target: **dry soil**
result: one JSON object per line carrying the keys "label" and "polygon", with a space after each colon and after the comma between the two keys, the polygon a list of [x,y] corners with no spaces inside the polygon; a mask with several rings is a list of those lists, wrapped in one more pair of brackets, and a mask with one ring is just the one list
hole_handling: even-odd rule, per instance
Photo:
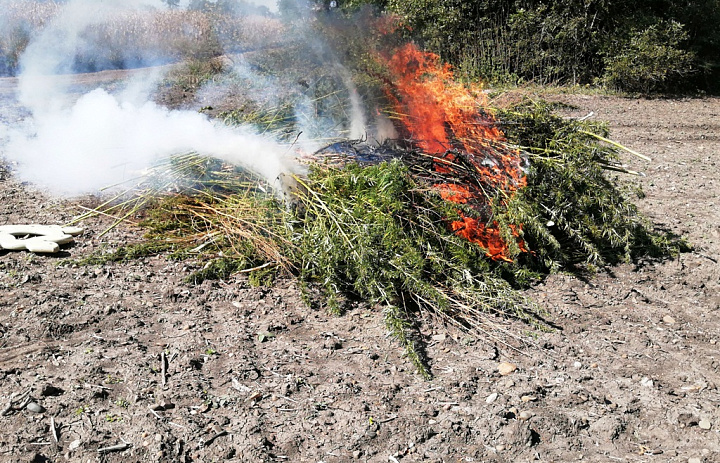
{"label": "dry soil", "polygon": [[[252,288],[243,276],[193,286],[183,283],[193,265],[155,257],[129,263],[85,267],[63,263],[103,249],[109,250],[140,240],[142,231],[126,224],[100,236],[111,222],[100,217],[82,223],[87,231],[57,257],[0,250],[0,461],[101,461],[384,462],[407,461],[452,462],[659,462],[720,461],[720,354],[720,267],[720,175],[720,99],[642,100],[603,96],[557,95],[549,97],[575,105],[567,117],[590,116],[610,123],[614,139],[653,158],[649,163],[627,156],[628,163],[648,176],[627,180],[640,183],[648,195],[637,204],[653,222],[686,237],[696,248],[672,260],[623,265],[586,279],[556,274],[528,292],[548,310],[558,330],[536,336],[537,347],[516,352],[450,329],[425,328],[435,378],[429,382],[416,375],[394,340],[386,335],[379,310],[366,306],[338,318],[303,306],[295,281],[282,281],[272,288]],[[54,200],[14,177],[10,168],[0,167],[0,224],[25,223],[63,224],[81,212],[89,200]],[[26,392],[37,407],[5,407],[16,396]],[[499,373],[502,361],[518,367],[506,376]],[[510,329],[525,330],[521,324],[508,324]]]}

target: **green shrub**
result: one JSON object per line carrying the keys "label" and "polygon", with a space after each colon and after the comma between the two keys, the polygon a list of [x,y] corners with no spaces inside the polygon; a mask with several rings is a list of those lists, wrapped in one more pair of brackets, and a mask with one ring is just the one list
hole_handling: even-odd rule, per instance
{"label": "green shrub", "polygon": [[604,74],[602,80],[605,85],[611,88],[625,91],[646,93],[670,90],[676,85],[680,84],[682,78],[693,72],[694,54],[681,48],[682,43],[686,41],[688,36],[680,23],[673,21],[661,21],[643,30],[632,33],[628,41],[616,52],[608,54]]}
{"label": "green shrub", "polygon": [[370,3],[400,17],[407,27],[405,34],[453,65],[463,78],[488,80],[493,83],[583,84],[598,83],[617,89],[646,92],[667,91],[680,84],[682,91],[694,88],[716,89],[720,84],[720,30],[717,26],[720,15],[720,0],[705,0],[657,2],[646,0],[628,3],[615,0],[564,0],[559,2],[507,0],[484,0],[480,2],[457,0],[354,0],[341,3],[350,11],[362,3]]}

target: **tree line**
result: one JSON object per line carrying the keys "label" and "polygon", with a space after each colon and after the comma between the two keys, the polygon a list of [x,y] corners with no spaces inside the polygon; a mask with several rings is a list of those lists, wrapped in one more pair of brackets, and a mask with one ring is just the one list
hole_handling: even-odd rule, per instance
{"label": "tree line", "polygon": [[718,92],[720,85],[720,0],[639,0],[631,1],[609,0],[567,0],[553,1],[505,0],[347,0],[338,2],[340,7],[348,12],[371,6],[382,11],[396,14],[407,24],[408,34],[428,49],[438,53],[465,77],[506,83],[573,84],[593,84],[623,91],[649,93],[701,90]]}

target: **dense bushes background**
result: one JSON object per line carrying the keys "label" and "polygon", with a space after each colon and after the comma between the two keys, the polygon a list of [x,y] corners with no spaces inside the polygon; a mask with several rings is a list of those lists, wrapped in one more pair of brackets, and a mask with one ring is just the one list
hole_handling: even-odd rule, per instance
{"label": "dense bushes background", "polygon": [[645,92],[699,90],[719,91],[720,84],[720,0],[641,0],[637,1],[595,0],[530,1],[526,0],[348,0],[340,3],[347,11],[368,4],[399,15],[409,27],[409,34],[453,64],[465,77],[486,79],[496,82],[522,83],[530,81],[540,84],[603,84],[613,89]]}
{"label": "dense bushes background", "polygon": [[[623,91],[647,93],[703,90],[718,93],[720,85],[720,0],[559,0],[338,0],[339,8],[350,14],[367,7],[398,15],[406,25],[405,34],[454,65],[462,78],[488,80],[494,83],[593,84]],[[163,0],[172,10],[137,13],[117,19],[108,30],[95,29],[87,33],[92,37],[101,36],[111,45],[113,56],[102,57],[116,67],[131,66],[138,61],[148,61],[147,48],[151,48],[150,62],[172,60],[203,52],[212,54],[255,48],[270,36],[261,29],[274,19],[270,10],[243,0]],[[18,69],[18,59],[31,37],[53,17],[64,0],[6,0],[0,19],[0,75],[14,75]],[[306,0],[278,0],[281,17],[296,18]],[[107,68],[107,64],[82,56],[83,70]],[[329,9],[329,0],[314,0],[317,9]],[[264,17],[265,22],[257,23],[246,19]],[[197,33],[187,35],[188,28]]]}

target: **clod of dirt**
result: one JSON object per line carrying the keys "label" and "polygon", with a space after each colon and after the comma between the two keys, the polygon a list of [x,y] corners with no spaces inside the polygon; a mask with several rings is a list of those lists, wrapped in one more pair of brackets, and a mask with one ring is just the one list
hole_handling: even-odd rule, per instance
{"label": "clod of dirt", "polygon": [[531,419],[534,415],[532,412],[526,411],[521,411],[518,416],[518,420],[523,421],[527,421]]}
{"label": "clod of dirt", "polygon": [[506,448],[519,448],[530,447],[537,443],[537,439],[533,436],[537,435],[531,429],[527,422],[519,421],[515,421],[505,428],[503,432],[504,440]]}
{"label": "clod of dirt", "polygon": [[625,425],[621,419],[615,416],[609,415],[598,418],[599,419],[591,424],[590,429],[591,433],[607,442],[611,442],[617,439],[625,429]]}
{"label": "clod of dirt", "polygon": [[678,416],[678,423],[681,428],[688,427],[696,426],[699,422],[699,418],[689,413],[683,413]]}
{"label": "clod of dirt", "polygon": [[498,371],[500,375],[505,376],[509,375],[516,371],[518,367],[514,364],[507,362],[503,362],[498,365]]}

